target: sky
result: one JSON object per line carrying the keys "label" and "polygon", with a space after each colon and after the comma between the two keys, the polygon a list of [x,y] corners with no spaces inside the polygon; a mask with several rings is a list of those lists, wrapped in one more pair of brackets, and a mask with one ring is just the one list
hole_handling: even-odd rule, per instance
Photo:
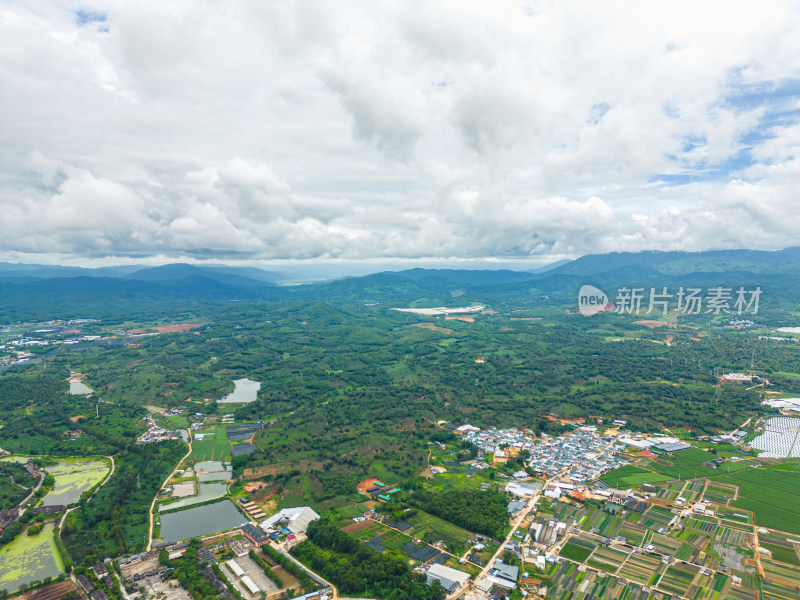
{"label": "sky", "polygon": [[123,2],[4,0],[0,12],[0,261],[93,265],[184,260],[260,264],[288,261],[542,263],[601,252],[738,248],[776,249],[800,244],[800,3],[792,1],[469,1],[293,2],[142,0]]}

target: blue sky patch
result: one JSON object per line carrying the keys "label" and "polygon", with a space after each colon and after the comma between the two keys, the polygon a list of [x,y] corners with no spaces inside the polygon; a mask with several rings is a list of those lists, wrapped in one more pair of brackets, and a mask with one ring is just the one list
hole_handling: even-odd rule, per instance
{"label": "blue sky patch", "polygon": [[75,12],[77,24],[82,26],[94,23],[104,23],[107,19],[106,14],[99,11],[95,11],[80,9]]}

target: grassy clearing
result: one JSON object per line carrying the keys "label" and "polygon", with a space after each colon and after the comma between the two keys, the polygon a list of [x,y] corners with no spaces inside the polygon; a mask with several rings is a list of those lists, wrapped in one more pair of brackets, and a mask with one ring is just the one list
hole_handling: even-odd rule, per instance
{"label": "grassy clearing", "polygon": [[413,525],[413,535],[422,539],[430,543],[435,543],[441,540],[452,551],[456,553],[464,547],[467,541],[473,534],[455,525],[420,510],[417,514],[407,520]]}

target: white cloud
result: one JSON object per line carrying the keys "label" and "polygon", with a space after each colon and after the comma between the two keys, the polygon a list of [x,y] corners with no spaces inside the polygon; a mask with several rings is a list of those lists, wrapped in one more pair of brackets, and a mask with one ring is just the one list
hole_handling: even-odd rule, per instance
{"label": "white cloud", "polygon": [[[713,2],[618,3],[484,2],[289,3],[97,2],[93,5],[16,0],[3,5],[0,29],[5,51],[0,56],[0,258],[27,255],[99,258],[142,254],[263,259],[563,256],[610,250],[697,249],[727,246],[777,247],[796,243],[794,191],[797,186],[800,107],[788,100],[800,80],[800,12],[794,3]],[[106,18],[79,19],[78,9]]]}

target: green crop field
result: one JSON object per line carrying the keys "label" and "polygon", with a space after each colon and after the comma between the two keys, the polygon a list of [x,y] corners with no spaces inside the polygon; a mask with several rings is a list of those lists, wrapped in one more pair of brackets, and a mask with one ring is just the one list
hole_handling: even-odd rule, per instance
{"label": "green crop field", "polygon": [[588,547],[585,545],[576,543],[571,540],[564,545],[559,554],[565,558],[582,564],[591,554],[594,548],[594,547]]}
{"label": "green crop field", "polygon": [[612,487],[623,489],[645,483],[651,483],[665,480],[665,476],[633,465],[626,465],[606,473],[600,478],[603,482]]}
{"label": "green crop field", "polygon": [[721,474],[714,477],[716,481],[739,486],[739,499],[730,502],[730,506],[752,511],[756,524],[792,533],[800,533],[800,503],[796,502],[800,491],[800,473],[792,471],[781,471],[759,468]]}
{"label": "green crop field", "polygon": [[772,558],[776,561],[796,566],[800,566],[800,561],[794,549],[790,546],[785,546],[761,541],[759,545],[769,550],[772,554]]}
{"label": "green crop field", "polygon": [[229,461],[231,458],[231,445],[226,435],[226,427],[219,426],[214,429],[200,431],[204,436],[202,440],[194,439],[192,445],[192,453],[189,458],[197,462],[204,461]]}

